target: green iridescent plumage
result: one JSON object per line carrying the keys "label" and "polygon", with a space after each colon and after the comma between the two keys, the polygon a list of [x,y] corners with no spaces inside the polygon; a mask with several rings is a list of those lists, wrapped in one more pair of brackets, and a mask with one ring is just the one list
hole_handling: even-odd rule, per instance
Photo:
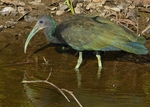
{"label": "green iridescent plumage", "polygon": [[[85,50],[89,50],[100,51],[100,50],[105,51],[116,51],[123,50],[131,53],[138,54],[147,54],[148,50],[144,45],[146,42],[145,38],[141,36],[141,37],[138,36],[132,32],[127,29],[108,20],[98,16],[84,15],[73,15],[69,17],[63,21],[56,27],[56,24],[53,18],[47,15],[45,15],[40,17],[34,29],[32,30],[27,39],[24,50],[26,53],[26,49],[28,44],[30,40],[36,32],[40,29],[45,29],[45,34],[48,40],[53,43],[58,43],[67,44],[72,47],[72,48],[81,52]],[[79,58],[78,63],[76,67],[77,68],[79,67],[82,61],[82,55],[81,53]],[[101,63],[99,60],[99,67],[101,67]]]}

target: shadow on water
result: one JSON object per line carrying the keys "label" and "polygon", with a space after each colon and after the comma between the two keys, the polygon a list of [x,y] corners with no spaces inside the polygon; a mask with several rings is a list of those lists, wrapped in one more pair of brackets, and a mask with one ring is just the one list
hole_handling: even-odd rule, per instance
{"label": "shadow on water", "polygon": [[[108,52],[100,51],[100,56],[101,54],[102,59],[105,58],[104,60],[107,61],[116,61],[114,60],[121,61],[128,62],[128,61],[141,64],[144,63],[150,63],[150,57],[149,53],[148,55],[137,55],[130,53],[129,53],[122,51],[114,51]],[[49,47],[55,47],[55,51],[61,54],[62,53],[66,53],[72,55],[78,56],[77,53],[79,52],[73,49],[67,45],[63,45],[63,46],[60,44],[54,44],[50,43],[38,49],[31,54],[30,54],[29,58],[33,56],[35,54]],[[96,52],[92,51],[84,51],[83,54],[84,64],[86,64],[86,62],[90,59],[95,60],[95,58],[90,56],[95,56],[96,54]]]}
{"label": "shadow on water", "polygon": [[76,55],[73,53],[77,52],[70,47],[68,45],[56,44],[55,44],[50,43],[38,49],[31,54],[30,53],[29,58],[33,56],[35,54],[49,47],[55,47],[55,51],[59,53],[69,53],[73,55],[73,54]]}

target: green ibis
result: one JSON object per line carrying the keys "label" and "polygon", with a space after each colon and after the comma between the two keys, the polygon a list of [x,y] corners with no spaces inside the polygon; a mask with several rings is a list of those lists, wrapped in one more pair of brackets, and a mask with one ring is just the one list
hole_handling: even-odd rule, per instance
{"label": "green ibis", "polygon": [[40,17],[36,24],[30,33],[25,43],[24,50],[25,54],[29,42],[34,35],[41,29],[45,29],[44,31],[45,35],[47,38],[51,43],[66,44],[68,45],[79,52],[79,57],[75,69],[79,68],[82,62],[82,52],[86,50],[95,51],[98,53],[96,55],[96,56],[98,60],[98,66],[100,69],[102,68],[101,57],[99,53],[98,52],[100,51],[118,51],[122,50],[130,53],[139,54],[148,54],[148,49],[143,45],[146,43],[146,39],[142,36],[138,36],[129,30],[124,27],[114,23],[104,18],[94,15],[96,16],[86,15],[76,15],[78,14],[70,16],[63,21],[57,26],[56,22],[55,21],[52,17],[48,15],[44,15]]}

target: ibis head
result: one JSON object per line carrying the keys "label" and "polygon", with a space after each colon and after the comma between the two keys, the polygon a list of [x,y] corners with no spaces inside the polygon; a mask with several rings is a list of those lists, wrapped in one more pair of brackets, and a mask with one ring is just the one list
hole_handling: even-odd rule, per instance
{"label": "ibis head", "polygon": [[41,16],[32,30],[26,40],[24,48],[24,53],[26,53],[27,47],[30,41],[35,34],[40,30],[45,29],[45,34],[48,39],[50,35],[55,29],[56,28],[56,24],[53,18],[47,15],[42,15],[44,16]]}

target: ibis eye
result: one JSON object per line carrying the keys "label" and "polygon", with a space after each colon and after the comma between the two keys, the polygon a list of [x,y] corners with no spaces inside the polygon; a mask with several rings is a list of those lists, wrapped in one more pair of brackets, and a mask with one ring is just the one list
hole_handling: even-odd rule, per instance
{"label": "ibis eye", "polygon": [[38,22],[42,24],[44,22],[41,20]]}

